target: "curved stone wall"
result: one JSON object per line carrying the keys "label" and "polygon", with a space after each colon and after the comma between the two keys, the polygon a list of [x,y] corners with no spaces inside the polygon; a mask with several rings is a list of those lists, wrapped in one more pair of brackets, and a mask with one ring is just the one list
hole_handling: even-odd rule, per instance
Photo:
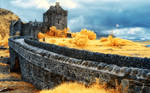
{"label": "curved stone wall", "polygon": [[[131,93],[140,93],[140,91],[143,91],[143,93],[149,93],[150,91],[149,85],[150,83],[150,68],[149,62],[150,62],[149,58],[141,58],[127,57],[115,55],[111,55],[91,52],[82,50],[72,49],[64,47],[57,46],[52,44],[47,44],[39,42],[36,40],[30,38],[20,37],[9,38],[9,44],[12,57],[17,56],[19,57],[19,60],[21,71],[22,76],[24,80],[30,82],[36,86],[36,87],[41,89],[46,88],[50,88],[54,87],[62,82],[67,81],[77,81],[81,82],[90,83],[94,82],[96,77],[97,78],[101,80],[108,83],[111,87],[115,87],[115,81],[117,80],[119,84],[121,84],[123,88],[122,92],[127,87],[129,87],[128,92]],[[13,69],[14,63],[15,65],[13,58],[9,58],[12,59],[10,63]],[[144,83],[144,88],[143,86]]]}
{"label": "curved stone wall", "polygon": [[92,52],[84,50],[79,50],[71,48],[63,47],[52,44],[48,44],[44,43],[29,39],[25,39],[25,41],[26,43],[31,45],[34,46],[50,51],[60,54],[70,57],[79,59],[86,60],[101,62],[104,62],[108,64],[115,64],[122,67],[125,66],[130,67],[134,67],[146,69],[150,69],[150,58],[146,58],[132,57],[122,56],[118,55],[106,54],[94,52]]}

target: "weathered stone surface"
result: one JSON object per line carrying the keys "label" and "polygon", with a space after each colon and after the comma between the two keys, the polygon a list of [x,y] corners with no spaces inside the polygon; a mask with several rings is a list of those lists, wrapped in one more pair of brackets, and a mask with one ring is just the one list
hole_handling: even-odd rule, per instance
{"label": "weathered stone surface", "polygon": [[5,57],[7,58],[3,57],[5,58],[1,57],[0,60],[1,63],[5,63],[8,64],[9,62],[9,58]]}
{"label": "weathered stone surface", "polygon": [[1,63],[0,61],[0,93],[36,93],[37,91],[37,89],[30,84],[22,81],[20,74],[16,73],[12,72],[14,73],[10,73],[10,71],[9,64]]}
{"label": "weathered stone surface", "polygon": [[51,6],[43,15],[43,25],[47,26],[45,27],[55,26],[59,29],[63,29],[67,27],[67,18],[68,12],[66,10],[62,9],[62,8],[57,2],[55,6]]}
{"label": "weathered stone surface", "polygon": [[[75,81],[84,82],[88,84],[94,82],[96,77],[102,81],[102,82],[106,82],[111,86],[115,87],[115,83],[116,79],[124,88],[129,86],[128,93],[138,93],[139,89],[143,91],[142,84],[146,84],[143,86],[146,87],[146,91],[148,91],[150,82],[149,77],[150,69],[146,66],[144,65],[140,67],[133,64],[134,62],[129,62],[130,58],[131,60],[132,61],[132,58],[115,55],[107,55],[100,53],[96,53],[74,49],[70,49],[65,47],[61,47],[54,45],[49,44],[41,43],[35,40],[27,39],[26,38],[24,42],[24,37],[17,37],[9,39],[10,52],[13,55],[10,61],[11,63],[12,68],[15,66],[14,57],[15,56],[19,57],[19,61],[22,75],[22,78],[26,81],[30,82],[38,88],[42,89],[45,88],[52,88],[64,81]],[[119,58],[123,61],[121,63],[117,63],[119,62]],[[79,53],[77,57],[73,54]],[[130,67],[128,67],[127,63],[130,64],[131,63]],[[122,67],[122,63],[123,63],[125,67]],[[137,57],[135,62],[137,62],[138,62]],[[140,61],[145,59],[143,59],[139,58]],[[122,80],[126,80],[128,83],[124,81]],[[126,60],[128,61],[125,65]],[[143,69],[143,68],[147,68],[148,69]],[[143,93],[147,93],[149,92],[145,92]],[[92,58],[87,58],[90,57]]]}
{"label": "weathered stone surface", "polygon": [[4,63],[1,63],[0,61],[0,73],[6,74],[10,73],[9,69],[9,65]]}
{"label": "weathered stone surface", "polygon": [[52,44],[48,44],[32,40],[28,39],[25,39],[25,42],[30,45],[34,46],[50,51],[60,54],[70,57],[78,59],[87,60],[99,62],[104,62],[108,64],[115,64],[122,67],[126,66],[127,67],[132,67],[146,69],[150,69],[150,58],[146,58],[132,57],[121,56],[119,55],[105,54],[93,52],[88,51],[84,50],[79,50],[71,48],[63,47]]}

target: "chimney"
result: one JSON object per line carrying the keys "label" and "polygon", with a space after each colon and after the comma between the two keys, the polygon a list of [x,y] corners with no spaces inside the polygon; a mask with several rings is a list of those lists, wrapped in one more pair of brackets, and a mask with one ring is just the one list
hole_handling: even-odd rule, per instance
{"label": "chimney", "polygon": [[60,6],[60,3],[58,2],[56,2],[56,6]]}

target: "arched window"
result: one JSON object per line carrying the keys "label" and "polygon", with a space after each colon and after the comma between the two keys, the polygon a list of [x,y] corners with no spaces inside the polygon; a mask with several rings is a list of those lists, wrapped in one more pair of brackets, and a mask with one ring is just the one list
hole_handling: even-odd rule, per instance
{"label": "arched window", "polygon": [[48,18],[49,17],[45,16],[45,22],[48,22]]}

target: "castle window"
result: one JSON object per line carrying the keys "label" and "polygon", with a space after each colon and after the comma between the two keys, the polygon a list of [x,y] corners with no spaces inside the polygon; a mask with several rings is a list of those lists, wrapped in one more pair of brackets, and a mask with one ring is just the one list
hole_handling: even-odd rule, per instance
{"label": "castle window", "polygon": [[49,17],[45,16],[45,22],[48,22],[48,18]]}
{"label": "castle window", "polygon": [[59,18],[58,20],[58,25],[59,23]]}

